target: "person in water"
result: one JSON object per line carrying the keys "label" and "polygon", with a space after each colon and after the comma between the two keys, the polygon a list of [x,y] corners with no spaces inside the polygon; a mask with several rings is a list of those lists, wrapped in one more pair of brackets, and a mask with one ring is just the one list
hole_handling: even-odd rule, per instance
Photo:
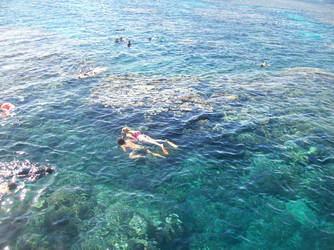
{"label": "person in water", "polygon": [[119,43],[124,42],[125,43],[127,47],[131,47],[132,44],[130,40],[126,38],[122,37],[118,38],[116,38],[115,41],[115,43]]}
{"label": "person in water", "polygon": [[262,61],[264,62],[258,65],[261,67],[268,67],[271,65],[265,62],[267,61]]}
{"label": "person in water", "polygon": [[156,145],[160,147],[165,154],[168,154],[168,152],[164,146],[162,142],[166,142],[171,146],[175,148],[179,147],[175,144],[167,140],[163,140],[155,139],[152,138],[147,135],[143,134],[139,131],[131,130],[131,129],[127,127],[123,127],[125,128],[122,128],[122,134],[127,137],[131,139],[136,140],[140,142]]}
{"label": "person in water", "polygon": [[0,197],[1,199],[3,195],[7,194],[11,194],[17,187],[17,185],[13,182],[8,182],[10,183],[2,184],[0,186]]}
{"label": "person in water", "polygon": [[11,114],[13,113],[10,113],[14,110],[15,106],[13,104],[9,103],[5,103],[1,105],[0,108],[2,112],[3,110],[3,113],[1,113],[1,117],[5,118],[6,117]]}
{"label": "person in water", "polygon": [[117,139],[117,142],[126,154],[128,148],[131,151],[129,155],[129,158],[132,159],[145,158],[145,156],[143,155],[141,155],[141,153],[146,154],[150,154],[157,157],[161,158],[165,158],[165,157],[157,153],[152,152],[148,149],[147,149],[143,146],[136,144],[130,139],[126,139],[126,140],[120,137],[120,138]]}
{"label": "person in water", "polygon": [[107,68],[105,67],[94,67],[96,68],[91,68],[87,69],[82,73],[79,75],[78,74],[78,79],[83,79],[91,77],[95,77],[94,76],[103,72],[107,70]]}
{"label": "person in water", "polygon": [[34,166],[30,168],[24,168],[20,170],[17,174],[17,176],[21,178],[25,178],[28,180],[32,182],[48,174],[51,174],[54,170],[54,168],[48,167],[38,167]]}

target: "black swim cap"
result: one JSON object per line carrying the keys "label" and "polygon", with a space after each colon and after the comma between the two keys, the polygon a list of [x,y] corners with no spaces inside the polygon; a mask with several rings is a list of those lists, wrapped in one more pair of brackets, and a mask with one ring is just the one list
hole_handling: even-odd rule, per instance
{"label": "black swim cap", "polygon": [[125,144],[125,140],[123,138],[119,137],[117,140],[118,144],[120,145],[124,145]]}
{"label": "black swim cap", "polygon": [[13,190],[16,189],[17,185],[13,182],[9,182],[11,183],[8,183],[8,188],[9,190]]}

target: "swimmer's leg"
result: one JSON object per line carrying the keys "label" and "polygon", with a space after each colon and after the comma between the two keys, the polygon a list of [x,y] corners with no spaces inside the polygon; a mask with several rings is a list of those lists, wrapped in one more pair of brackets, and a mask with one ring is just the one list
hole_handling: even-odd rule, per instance
{"label": "swimmer's leg", "polygon": [[177,147],[179,146],[170,141],[166,140],[167,143],[171,146],[175,148],[179,148]]}
{"label": "swimmer's leg", "polygon": [[167,140],[165,139],[157,139],[154,141],[159,142],[167,142]]}
{"label": "swimmer's leg", "polygon": [[157,140],[155,140],[150,137],[146,135],[139,135],[137,138],[139,141],[148,143],[159,146],[160,148],[161,146],[161,148],[164,153],[164,154],[168,154],[168,152],[165,148],[163,144],[158,143]]}
{"label": "swimmer's leg", "polygon": [[164,140],[158,140],[158,139],[155,141],[160,142],[166,142],[167,143],[171,146],[175,148],[179,148],[177,147],[179,146],[170,141],[166,139]]}
{"label": "swimmer's leg", "polygon": [[162,144],[158,143],[158,141],[146,135],[140,135],[137,137],[138,141],[145,143],[147,143],[155,145],[160,147],[164,146]]}
{"label": "swimmer's leg", "polygon": [[147,153],[160,158],[165,158],[165,156],[159,155],[161,154],[151,152],[148,148],[146,151],[146,153]]}
{"label": "swimmer's leg", "polygon": [[132,151],[129,155],[129,158],[132,159],[144,158],[146,157],[142,155],[136,154],[133,152]]}

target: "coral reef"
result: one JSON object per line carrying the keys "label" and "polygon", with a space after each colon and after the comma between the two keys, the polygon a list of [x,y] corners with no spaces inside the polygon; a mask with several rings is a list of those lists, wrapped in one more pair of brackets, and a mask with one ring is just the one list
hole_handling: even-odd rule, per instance
{"label": "coral reef", "polygon": [[239,98],[235,95],[224,93],[215,93],[207,97],[207,94],[197,88],[205,88],[205,83],[208,79],[203,79],[185,76],[172,78],[158,77],[148,77],[136,75],[128,75],[126,76],[113,76],[103,80],[103,84],[91,89],[90,101],[93,103],[100,103],[106,107],[111,107],[114,112],[120,113],[134,109],[140,108],[148,116],[154,116],[164,112],[171,112],[174,116],[179,117],[184,113],[198,110],[206,112],[213,112],[214,105],[233,102]]}

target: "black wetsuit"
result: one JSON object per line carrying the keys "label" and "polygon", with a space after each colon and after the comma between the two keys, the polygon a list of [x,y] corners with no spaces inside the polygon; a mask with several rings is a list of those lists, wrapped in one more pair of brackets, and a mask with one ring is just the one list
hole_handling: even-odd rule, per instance
{"label": "black wetsuit", "polygon": [[24,168],[20,170],[17,174],[18,177],[27,179],[28,180],[33,182],[42,177],[46,175],[46,172],[44,167],[36,167],[34,166],[30,168]]}

